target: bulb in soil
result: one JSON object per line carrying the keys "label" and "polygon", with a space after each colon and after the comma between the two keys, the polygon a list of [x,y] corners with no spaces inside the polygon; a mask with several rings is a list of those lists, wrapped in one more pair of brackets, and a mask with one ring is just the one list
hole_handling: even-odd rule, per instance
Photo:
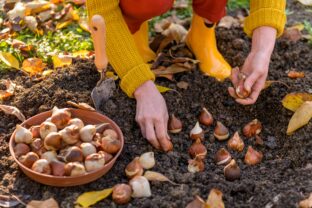
{"label": "bulb in soil", "polygon": [[93,125],[87,125],[82,128],[81,127],[79,134],[80,132],[80,139],[85,142],[91,142],[93,138],[96,133],[96,127]]}
{"label": "bulb in soil", "polygon": [[154,152],[147,152],[145,153],[144,153],[140,156],[139,161],[143,168],[146,169],[150,169],[154,167],[156,162],[155,163]]}
{"label": "bulb in soil", "polygon": [[127,184],[118,184],[113,187],[112,197],[113,201],[117,204],[126,204],[131,200],[132,190],[131,186],[130,186]]}
{"label": "bulb in soil", "polygon": [[238,131],[237,133],[236,131],[233,136],[228,142],[227,144],[228,148],[238,152],[242,152],[244,148],[244,146],[245,146],[243,141],[239,135]]}
{"label": "bulb in soil", "polygon": [[205,165],[203,161],[199,159],[191,159],[193,160],[189,160],[188,163],[188,171],[192,173],[200,172],[204,171],[205,167]]}
{"label": "bulb in soil", "polygon": [[97,152],[97,151],[94,145],[90,143],[82,143],[81,142],[80,147],[82,151],[84,156],[85,157],[92,154]]}
{"label": "bulb in soil", "polygon": [[259,151],[259,152],[254,149],[250,146],[249,146],[247,151],[245,155],[244,162],[248,165],[255,165],[261,163],[262,159],[263,159],[263,155],[262,152]]}
{"label": "bulb in soil", "polygon": [[23,165],[29,168],[31,168],[34,163],[35,162],[40,159],[39,158],[39,157],[36,153],[32,152],[28,152],[27,154],[20,157],[19,160]]}
{"label": "bulb in soil", "polygon": [[36,172],[44,174],[49,174],[47,175],[51,174],[51,168],[48,161],[45,159],[40,159],[36,161],[33,164],[31,169]]}
{"label": "bulb in soil", "polygon": [[135,157],[137,158],[133,158],[135,159],[129,163],[126,167],[125,172],[128,178],[132,178],[136,176],[141,176],[143,175],[143,171],[144,171],[142,166],[139,160],[139,157]]}
{"label": "bulb in soil", "polygon": [[239,167],[234,159],[233,158],[229,164],[225,166],[224,171],[224,173],[226,180],[231,181],[233,181],[239,179],[241,175],[241,171]]}
{"label": "bulb in soil", "polygon": [[78,127],[79,130],[84,127],[84,124],[82,120],[78,118],[73,118],[69,120],[68,124],[69,126],[73,125],[77,127]]}
{"label": "bulb in soil", "polygon": [[33,136],[32,138],[32,133],[27,129],[23,127],[20,125],[16,125],[16,128],[14,140],[17,143],[24,143],[29,144],[32,142]]}
{"label": "bulb in soil", "polygon": [[214,131],[214,135],[219,141],[223,141],[227,139],[228,139],[229,135],[229,131],[228,130],[222,123],[218,121]]}
{"label": "bulb in soil", "polygon": [[40,125],[35,125],[37,126],[32,126],[29,130],[31,131],[33,139],[34,138],[40,138]]}
{"label": "bulb in soil", "polygon": [[116,153],[120,150],[121,146],[121,142],[117,139],[113,138],[109,136],[107,136],[102,138],[101,139],[101,148],[106,152],[111,154],[115,154]]}
{"label": "bulb in soil", "polygon": [[129,184],[131,187],[133,191],[132,193],[132,197],[135,198],[150,197],[151,195],[151,191],[149,182],[145,177],[141,176],[137,176],[130,180]]}
{"label": "bulb in soil", "polygon": [[199,122],[204,125],[207,126],[208,126],[212,125],[213,121],[213,118],[211,113],[205,108],[203,108],[200,114],[199,118]]}
{"label": "bulb in soil", "polygon": [[30,153],[30,148],[27,144],[21,143],[19,143],[15,145],[14,150],[15,155],[17,158],[28,153],[29,151]]}
{"label": "bulb in soil", "polygon": [[68,176],[77,176],[84,175],[86,173],[85,166],[82,164],[78,162],[70,162],[65,165],[65,175]]}
{"label": "bulb in soil", "polygon": [[95,154],[88,155],[85,160],[85,167],[88,172],[96,170],[102,168],[104,166],[105,162],[104,156],[102,154],[94,153]]}
{"label": "bulb in soil", "polygon": [[225,148],[220,148],[222,149],[219,149],[215,155],[214,159],[216,164],[219,165],[224,165],[228,164],[231,160],[232,158],[230,154]]}
{"label": "bulb in soil", "polygon": [[182,131],[183,125],[180,119],[179,119],[173,114],[169,117],[168,126],[168,130],[169,132],[174,134],[178,133]]}
{"label": "bulb in soil", "polygon": [[262,130],[262,126],[261,122],[257,119],[254,119],[254,120],[250,122],[246,125],[244,126],[243,131],[243,135],[247,137],[248,138],[254,137],[256,135],[260,134],[261,130]]}
{"label": "bulb in soil", "polygon": [[204,139],[204,132],[202,128],[200,127],[199,122],[197,122],[194,127],[191,131],[190,134],[190,138],[193,140],[201,139],[199,140],[203,141]]}
{"label": "bulb in soil", "polygon": [[106,129],[103,133],[103,137],[110,136],[112,138],[117,140],[118,139],[118,135],[116,131],[112,129]]}
{"label": "bulb in soil", "polygon": [[193,143],[189,149],[189,153],[192,158],[197,158],[203,160],[204,160],[207,154],[207,148],[202,143],[200,139],[197,140]]}
{"label": "bulb in soil", "polygon": [[40,126],[40,136],[43,140],[49,133],[56,132],[57,132],[57,128],[56,125],[50,122],[44,121],[46,122],[43,122]]}
{"label": "bulb in soil", "polygon": [[66,127],[60,131],[59,132],[60,136],[61,135],[63,141],[67,144],[74,144],[78,142],[80,137],[79,131],[79,127],[78,127],[75,125],[71,125]]}
{"label": "bulb in soil", "polygon": [[58,129],[62,129],[67,125],[71,118],[71,113],[67,110],[69,109],[59,109],[56,107],[54,107],[52,111],[51,122],[55,124],[57,128]]}
{"label": "bulb in soil", "polygon": [[44,145],[45,149],[55,151],[60,149],[61,147],[62,138],[60,134],[56,132],[52,132],[50,133],[45,137],[44,141]]}
{"label": "bulb in soil", "polygon": [[166,152],[172,151],[173,150],[173,146],[172,142],[168,139],[166,139],[168,138],[164,139],[162,144],[161,147],[162,145],[162,150]]}
{"label": "bulb in soil", "polygon": [[52,171],[52,175],[57,176],[64,176],[65,174],[65,163],[62,162],[57,160],[53,160],[50,164]]}
{"label": "bulb in soil", "polygon": [[263,146],[264,142],[262,138],[258,135],[255,136],[256,140],[255,141],[256,145]]}
{"label": "bulb in soil", "polygon": [[57,158],[57,155],[55,151],[48,151],[46,152],[45,152],[41,155],[41,159],[44,159],[48,161],[49,162],[51,162]]}

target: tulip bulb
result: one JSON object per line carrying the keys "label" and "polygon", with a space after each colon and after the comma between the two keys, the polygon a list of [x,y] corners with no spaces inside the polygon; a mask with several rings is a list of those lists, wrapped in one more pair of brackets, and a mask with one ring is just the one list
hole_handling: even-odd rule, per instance
{"label": "tulip bulb", "polygon": [[201,112],[199,118],[199,122],[204,125],[206,126],[210,126],[213,122],[213,118],[211,113],[204,107]]}
{"label": "tulip bulb", "polygon": [[56,107],[54,107],[52,111],[51,122],[55,124],[58,129],[62,129],[67,125],[71,118],[71,113],[67,110],[69,109],[59,109]]}
{"label": "tulip bulb", "polygon": [[29,144],[32,142],[33,136],[32,138],[32,133],[27,129],[25,128],[20,125],[16,125],[15,135],[14,140],[16,143],[24,143]]}
{"label": "tulip bulb", "polygon": [[214,159],[217,165],[224,165],[228,164],[231,160],[232,158],[230,154],[226,149],[222,148],[220,149],[219,149],[215,155],[215,158]]}
{"label": "tulip bulb", "polygon": [[30,145],[32,151],[38,154],[40,153],[40,154],[44,152],[41,151],[43,147],[43,141],[39,138],[35,138],[37,139],[34,139]]}
{"label": "tulip bulb", "polygon": [[169,119],[168,124],[168,130],[169,132],[174,134],[178,133],[182,131],[183,125],[180,119],[179,119],[173,114],[172,114]]}
{"label": "tulip bulb", "polygon": [[256,140],[256,142],[255,140],[256,145],[263,146],[264,142],[262,138],[258,135],[255,136]]}
{"label": "tulip bulb", "polygon": [[88,155],[85,160],[85,167],[88,172],[96,170],[102,168],[104,166],[105,162],[104,156],[102,154],[94,153],[95,154]]}
{"label": "tulip bulb", "polygon": [[57,176],[64,176],[65,174],[65,163],[62,162],[57,160],[53,160],[50,164],[52,171],[52,175]]}
{"label": "tulip bulb", "polygon": [[112,129],[106,129],[103,133],[103,137],[109,136],[114,139],[118,139],[118,135],[116,131]]}
{"label": "tulip bulb", "polygon": [[144,171],[142,166],[139,160],[139,157],[135,157],[137,158],[133,158],[135,159],[129,163],[126,167],[125,172],[128,178],[132,178],[136,176],[141,176],[143,175],[143,171]]}
{"label": "tulip bulb", "polygon": [[48,161],[44,159],[40,159],[36,161],[33,164],[31,169],[36,172],[44,174],[51,174],[51,168]]}
{"label": "tulip bulb", "polygon": [[20,157],[19,160],[23,165],[29,168],[31,168],[34,163],[35,162],[40,159],[39,158],[39,157],[36,153],[32,152],[28,152],[27,154]]}
{"label": "tulip bulb", "polygon": [[32,126],[29,130],[31,131],[33,139],[34,138],[40,138],[40,125],[35,125],[37,126]]}
{"label": "tulip bulb", "polygon": [[228,142],[227,144],[228,148],[238,152],[242,152],[244,148],[244,146],[245,146],[243,141],[240,137],[238,132],[235,132],[233,136]]}
{"label": "tulip bulb", "polygon": [[105,162],[106,163],[110,162],[113,158],[113,155],[110,154],[104,151],[99,151],[98,153],[103,155]]}
{"label": "tulip bulb", "polygon": [[56,160],[57,156],[56,152],[54,151],[46,151],[48,152],[44,152],[41,156],[41,159],[44,159],[48,161],[49,162],[53,162],[51,161]]}
{"label": "tulip bulb", "polygon": [[214,136],[220,141],[222,141],[228,139],[229,135],[229,131],[222,123],[218,121],[214,131]]}
{"label": "tulip bulb", "polygon": [[137,176],[132,179],[131,179],[129,183],[133,191],[132,196],[133,198],[150,197],[151,195],[151,191],[149,181],[143,176]]}
{"label": "tulip bulb", "polygon": [[73,118],[69,120],[68,124],[69,126],[73,125],[77,127],[78,127],[79,130],[84,127],[84,124],[82,120],[78,118]]}
{"label": "tulip bulb", "polygon": [[82,162],[83,160],[83,155],[82,151],[79,147],[75,146],[73,146],[69,147],[70,148],[64,150],[61,154],[62,155],[64,155],[63,158],[64,161],[67,162]]}
{"label": "tulip bulb", "polygon": [[65,165],[65,175],[68,176],[77,176],[84,175],[86,173],[85,166],[78,162],[70,162]]}
{"label": "tulip bulb", "polygon": [[60,134],[56,132],[52,132],[50,133],[45,137],[44,142],[44,147],[48,150],[53,150],[55,151],[60,149],[61,147],[62,138]]}
{"label": "tulip bulb", "polygon": [[202,143],[200,139],[197,139],[199,140],[195,140],[197,141],[193,143],[189,149],[189,153],[192,158],[198,158],[202,160],[204,160],[207,154],[207,148]]}
{"label": "tulip bulb", "polygon": [[165,140],[164,138],[162,145],[161,146],[163,151],[168,152],[173,150],[173,145],[171,141],[172,140],[170,140],[166,138]]}
{"label": "tulip bulb", "polygon": [[235,90],[237,97],[238,97],[242,99],[248,98],[250,94],[250,91],[247,91],[244,87],[243,85],[238,85]]}
{"label": "tulip bulb", "polygon": [[250,146],[249,146],[247,151],[245,155],[244,162],[248,165],[255,165],[261,163],[262,159],[263,159],[263,155],[262,152],[259,151],[259,152],[254,149]]}
{"label": "tulip bulb", "polygon": [[130,186],[127,184],[118,184],[113,187],[112,197],[113,201],[117,204],[126,204],[131,200],[132,190],[131,186]]}
{"label": "tulip bulb", "polygon": [[95,146],[93,144],[89,143],[83,143],[79,145],[81,146],[80,147],[85,158],[86,156],[87,158],[87,156],[97,152]]}
{"label": "tulip bulb", "polygon": [[17,158],[28,153],[29,151],[30,153],[30,148],[27,144],[21,143],[17,143],[19,144],[16,144],[14,148],[13,147],[15,155]]}
{"label": "tulip bulb", "polygon": [[262,125],[260,121],[258,119],[254,119],[254,120],[250,122],[246,125],[245,126],[243,129],[243,135],[247,137],[248,138],[250,138],[254,136],[259,134],[260,133],[262,129]]}
{"label": "tulip bulb", "polygon": [[241,171],[239,167],[234,159],[233,158],[229,164],[225,166],[224,171],[224,173],[226,180],[231,181],[233,181],[239,179],[241,175]]}
{"label": "tulip bulb", "polygon": [[188,163],[188,171],[192,173],[200,172],[204,171],[205,167],[205,165],[203,161],[199,159],[191,159],[193,160],[189,160]]}
{"label": "tulip bulb", "polygon": [[56,125],[50,122],[44,121],[46,122],[43,122],[40,126],[40,135],[43,140],[48,134],[53,132],[57,132],[57,128]]}
{"label": "tulip bulb", "polygon": [[74,144],[78,142],[80,137],[79,131],[79,127],[75,125],[71,125],[66,127],[60,131],[59,132],[60,136],[61,135],[63,141],[67,144]]}
{"label": "tulip bulb", "polygon": [[140,156],[139,161],[143,168],[146,169],[150,169],[154,167],[156,162],[155,163],[154,152],[147,152],[145,153],[144,153]]}
{"label": "tulip bulb", "polygon": [[96,127],[93,125],[88,125],[84,126],[84,127],[80,129],[80,132],[79,130],[81,140],[85,142],[91,142],[93,138],[96,133]]}
{"label": "tulip bulb", "polygon": [[204,139],[204,132],[202,128],[200,127],[199,122],[197,122],[193,129],[192,129],[190,133],[190,137],[192,140],[196,140],[199,139],[203,141]]}
{"label": "tulip bulb", "polygon": [[101,147],[104,151],[108,153],[113,154],[117,153],[120,149],[121,148],[121,144],[120,140],[112,138],[113,137],[108,136],[101,138]]}

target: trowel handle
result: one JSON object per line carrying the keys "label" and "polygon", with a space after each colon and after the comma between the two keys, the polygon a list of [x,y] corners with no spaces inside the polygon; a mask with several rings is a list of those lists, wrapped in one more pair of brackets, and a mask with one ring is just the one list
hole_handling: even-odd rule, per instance
{"label": "trowel handle", "polygon": [[102,16],[98,15],[94,15],[91,20],[90,30],[94,45],[95,53],[95,64],[97,68],[98,71],[101,72],[106,69],[108,62],[106,52],[106,29],[105,22]]}

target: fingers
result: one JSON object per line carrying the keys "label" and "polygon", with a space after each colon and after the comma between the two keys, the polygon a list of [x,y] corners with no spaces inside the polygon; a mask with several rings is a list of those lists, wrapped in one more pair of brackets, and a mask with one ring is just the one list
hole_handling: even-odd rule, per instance
{"label": "fingers", "polygon": [[229,93],[231,97],[236,98],[234,99],[238,98],[236,94],[235,89],[233,87],[229,87],[228,90]]}
{"label": "fingers", "polygon": [[233,84],[233,85],[236,89],[237,86],[239,81],[238,76],[240,69],[239,71],[239,67],[236,67],[232,69],[231,74],[231,80]]}
{"label": "fingers", "polygon": [[246,79],[244,83],[244,87],[246,91],[247,90],[249,92],[251,92],[251,90],[253,87],[253,86],[257,81],[260,77],[259,78],[260,74],[257,72],[253,72],[253,73],[249,75]]}
{"label": "fingers", "polygon": [[171,145],[168,143],[171,143],[168,138],[167,129],[167,122],[166,124],[164,120],[156,120],[155,123],[155,128],[158,140],[160,144],[160,145],[164,151],[169,151],[171,149]]}
{"label": "fingers", "polygon": [[146,138],[156,149],[160,149],[161,146],[160,145],[156,137],[154,126],[153,122],[151,121],[146,121],[145,126]]}

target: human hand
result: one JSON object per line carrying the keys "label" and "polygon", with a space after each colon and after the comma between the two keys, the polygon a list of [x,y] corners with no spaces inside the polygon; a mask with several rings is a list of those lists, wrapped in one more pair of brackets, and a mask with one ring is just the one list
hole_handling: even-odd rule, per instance
{"label": "human hand", "polygon": [[152,81],[148,81],[138,87],[134,93],[134,98],[135,96],[137,102],[136,115],[136,119],[141,129],[142,134],[155,148],[164,150],[165,151],[170,151],[172,148],[172,144],[169,136],[167,132],[168,116],[168,112],[167,108],[166,103],[162,95],[160,94],[155,85]]}
{"label": "human hand", "polygon": [[[235,98],[237,102],[243,105],[250,105],[255,103],[259,95],[265,84],[266,79],[268,74],[269,65],[272,52],[274,48],[276,36],[276,30],[273,28],[265,26],[258,28],[254,30],[253,34],[252,49],[244,63],[242,69],[235,68],[232,70],[231,79],[234,87],[229,87],[228,91],[231,96]],[[239,98],[236,93],[235,90],[237,87],[248,92],[248,96],[244,98]],[[245,76],[242,81],[241,76]]]}

